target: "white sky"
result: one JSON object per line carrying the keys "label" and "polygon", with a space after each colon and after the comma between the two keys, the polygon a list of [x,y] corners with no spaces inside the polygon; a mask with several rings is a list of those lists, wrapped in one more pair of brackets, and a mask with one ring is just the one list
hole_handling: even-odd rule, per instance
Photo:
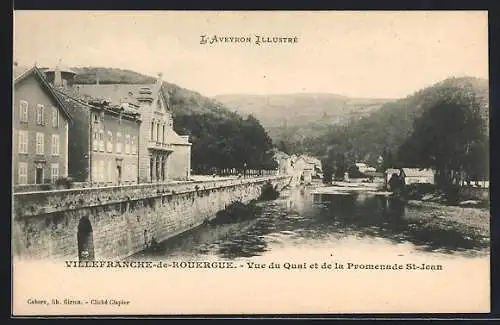
{"label": "white sky", "polygon": [[[421,88],[451,76],[468,76],[488,77],[488,47],[487,12],[446,11],[424,12],[190,12],[161,12],[16,11],[14,15],[14,59],[22,65],[54,65],[59,58],[67,66],[100,66],[127,69],[151,75],[162,72],[165,80],[199,92],[207,96],[230,93],[267,94],[305,92],[326,92],[358,97],[396,98],[405,96]],[[298,36],[298,44],[275,44],[271,45],[237,44],[200,45],[200,35],[237,36]]]}

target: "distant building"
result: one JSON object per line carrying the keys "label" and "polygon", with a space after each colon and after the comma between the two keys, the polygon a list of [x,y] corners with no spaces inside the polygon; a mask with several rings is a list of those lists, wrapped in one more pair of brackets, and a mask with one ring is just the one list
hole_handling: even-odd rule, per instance
{"label": "distant building", "polygon": [[141,126],[140,114],[136,107],[113,105],[109,102],[81,96],[73,84],[73,79],[76,73],[64,67],[58,66],[53,69],[45,69],[45,76],[52,85],[59,99],[74,118],[74,123],[69,132],[69,174],[75,182],[87,182],[101,186],[133,184],[138,182],[139,157],[138,152],[140,124]]}
{"label": "distant building", "polygon": [[292,158],[293,176],[295,182],[302,182],[308,184],[312,182],[312,179],[317,177],[322,178],[322,169],[321,162],[319,159],[305,155]]}
{"label": "distant building", "polygon": [[278,174],[288,174],[292,173],[292,157],[289,155],[283,152],[279,151],[275,151],[274,156],[274,160],[277,162],[278,166]]}
{"label": "distant building", "polygon": [[366,165],[368,164],[362,163],[355,163],[355,165],[361,173],[364,173],[371,172],[369,173],[376,172],[376,168]]}
{"label": "distant building", "polygon": [[68,176],[68,137],[69,127],[72,122],[71,116],[44,77],[43,72],[36,67],[21,71],[14,67],[13,121],[13,154],[12,158],[13,178],[13,185],[42,184],[53,183],[59,178]]}
{"label": "distant building", "polygon": [[305,162],[313,167],[312,170],[312,176],[315,177],[322,177],[322,172],[323,174],[322,168],[322,164],[320,160],[314,157],[313,157],[306,155],[301,155],[299,158],[304,160]]}
{"label": "distant building", "polygon": [[[435,171],[431,169],[409,168],[402,168],[405,178],[405,182],[408,186],[408,184],[422,183],[429,184],[435,184]],[[400,175],[400,169],[390,168],[386,170],[386,175],[387,181],[389,181],[393,173]]]}

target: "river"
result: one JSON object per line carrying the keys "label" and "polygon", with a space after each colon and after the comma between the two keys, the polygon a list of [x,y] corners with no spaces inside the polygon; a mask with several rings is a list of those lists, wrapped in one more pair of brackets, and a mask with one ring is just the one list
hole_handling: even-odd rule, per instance
{"label": "river", "polygon": [[201,259],[213,259],[247,260],[257,257],[268,259],[311,254],[324,257],[341,256],[357,256],[364,259],[376,252],[392,258],[405,256],[420,257],[424,260],[475,259],[487,259],[489,255],[489,238],[481,235],[473,230],[443,222],[435,224],[422,218],[424,212],[417,207],[410,207],[401,202],[367,194],[345,195],[311,194],[312,188],[299,187],[283,191],[277,200],[257,203],[259,208],[255,216],[251,219],[235,223],[221,224],[216,221],[211,224],[203,225],[159,244],[154,251],[146,251],[139,253],[135,257],[161,260],[194,258]]}

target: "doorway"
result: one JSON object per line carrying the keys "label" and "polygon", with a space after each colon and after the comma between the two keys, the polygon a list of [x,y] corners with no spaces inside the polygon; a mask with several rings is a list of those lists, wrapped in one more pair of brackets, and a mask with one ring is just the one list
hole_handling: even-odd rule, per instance
{"label": "doorway", "polygon": [[78,249],[78,256],[79,260],[94,260],[94,253],[93,234],[93,230],[90,222],[88,217],[82,217],[79,222],[78,227],[77,239]]}
{"label": "doorway", "polygon": [[36,167],[35,180],[35,184],[43,184],[43,168],[41,167]]}
{"label": "doorway", "polygon": [[121,166],[118,165],[116,169],[116,176],[118,177],[116,177],[118,185],[122,184],[121,183],[122,173]]}

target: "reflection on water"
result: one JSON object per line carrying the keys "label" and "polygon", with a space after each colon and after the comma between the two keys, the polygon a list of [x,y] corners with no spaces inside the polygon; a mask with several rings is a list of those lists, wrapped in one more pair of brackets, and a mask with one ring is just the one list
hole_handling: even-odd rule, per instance
{"label": "reflection on water", "polygon": [[158,257],[163,258],[208,255],[231,259],[265,255],[285,247],[338,247],[352,241],[350,239],[364,240],[369,243],[370,249],[377,249],[380,241],[372,239],[381,239],[395,247],[399,243],[408,244],[411,250],[432,253],[461,253],[469,256],[484,253],[489,246],[489,240],[466,228],[442,223],[438,224],[424,217],[423,212],[413,207],[407,207],[404,201],[367,194],[311,194],[309,189],[297,188],[282,194],[278,200],[258,203],[262,207],[254,219],[231,224],[216,224],[205,225],[163,242],[154,252],[141,252],[137,257]]}

